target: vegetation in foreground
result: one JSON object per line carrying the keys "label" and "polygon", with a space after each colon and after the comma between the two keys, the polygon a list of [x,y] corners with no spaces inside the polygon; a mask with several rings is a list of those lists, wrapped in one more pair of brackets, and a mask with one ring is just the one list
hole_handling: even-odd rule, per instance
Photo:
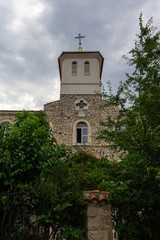
{"label": "vegetation in foreground", "polygon": [[[1,203],[3,207],[0,210],[1,220],[2,222],[6,209],[9,216],[5,215],[5,219],[13,218],[13,222],[9,221],[9,225],[12,226],[15,219],[12,217],[18,213],[21,201],[22,215],[25,210],[25,215],[32,215],[37,217],[32,223],[33,229],[41,225],[47,229],[51,226],[53,231],[52,236],[57,236],[57,239],[77,239],[81,240],[85,239],[85,227],[83,222],[86,202],[83,198],[82,193],[83,190],[99,189],[101,179],[105,179],[105,167],[108,163],[103,159],[98,159],[84,152],[73,154],[71,150],[62,145],[58,144],[53,136],[44,112],[39,112],[31,113],[24,110],[21,114],[17,114],[13,124],[4,123],[0,132],[0,190],[3,194],[1,198]],[[12,199],[8,200],[9,193],[16,193]],[[8,227],[8,221],[3,222],[3,228]],[[21,192],[23,193],[20,200],[19,197]],[[30,214],[29,209],[33,210]],[[14,237],[13,230],[11,234]],[[61,234],[57,235],[59,231]],[[26,212],[26,207],[28,208]]]}
{"label": "vegetation in foreground", "polygon": [[120,84],[117,94],[114,96],[111,92],[103,94],[109,105],[116,105],[120,107],[120,112],[116,119],[112,119],[112,116],[108,117],[108,122],[100,122],[105,127],[99,134],[99,139],[103,139],[107,142],[113,142],[111,148],[119,153],[121,162],[117,163],[113,162],[109,170],[105,169],[108,176],[106,183],[106,189],[110,191],[112,200],[113,214],[113,219],[115,224],[115,228],[119,236],[119,240],[134,240],[138,239],[149,240],[153,239],[156,240],[160,239],[160,151],[160,32],[156,32],[156,28],[152,27],[152,17],[144,27],[142,20],[142,13],[139,19],[140,31],[135,42],[135,47],[129,53],[129,57],[125,57],[134,70],[132,74],[126,74],[127,78],[125,82]]}

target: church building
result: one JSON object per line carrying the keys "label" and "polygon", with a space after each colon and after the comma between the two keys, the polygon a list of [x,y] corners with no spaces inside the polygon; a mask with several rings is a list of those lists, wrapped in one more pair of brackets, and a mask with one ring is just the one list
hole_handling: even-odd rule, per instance
{"label": "church building", "polygon": [[[101,91],[101,79],[104,59],[99,51],[83,51],[81,43],[81,36],[79,33],[79,44],[78,51],[62,52],[58,59],[60,79],[60,100],[44,104],[44,110],[53,130],[53,134],[59,144],[64,143],[66,146],[71,147],[76,150],[80,149],[99,157],[100,156],[105,156],[107,155],[110,160],[112,158],[111,153],[106,147],[106,142],[95,140],[96,134],[103,128],[100,125],[100,121],[106,119],[108,115],[115,116],[118,112],[118,108],[114,106],[110,107],[104,106],[106,102],[102,98],[100,95]],[[6,111],[0,111],[0,123],[1,125],[4,121],[11,122],[14,120],[15,113],[20,111]]]}

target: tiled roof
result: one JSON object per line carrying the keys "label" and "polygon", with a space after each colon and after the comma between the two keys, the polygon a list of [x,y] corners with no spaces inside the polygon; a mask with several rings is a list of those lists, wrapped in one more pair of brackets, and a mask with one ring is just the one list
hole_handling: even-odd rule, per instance
{"label": "tiled roof", "polygon": [[100,202],[103,200],[108,201],[109,193],[109,192],[102,191],[96,190],[93,190],[89,191],[83,191],[83,195],[84,199],[90,202],[94,199],[98,200]]}

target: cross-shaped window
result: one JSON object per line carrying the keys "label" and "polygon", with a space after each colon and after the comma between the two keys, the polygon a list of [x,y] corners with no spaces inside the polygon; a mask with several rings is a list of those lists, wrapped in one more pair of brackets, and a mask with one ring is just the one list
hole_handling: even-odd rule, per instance
{"label": "cross-shaped window", "polygon": [[81,109],[82,109],[86,106],[87,106],[86,102],[85,104],[83,100],[79,100],[81,101],[75,105],[80,108]]}

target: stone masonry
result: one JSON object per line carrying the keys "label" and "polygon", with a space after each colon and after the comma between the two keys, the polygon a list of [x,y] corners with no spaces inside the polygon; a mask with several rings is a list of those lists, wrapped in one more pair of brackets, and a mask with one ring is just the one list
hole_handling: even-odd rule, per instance
{"label": "stone masonry", "polygon": [[83,192],[84,196],[84,197],[88,202],[86,214],[86,224],[87,236],[87,240],[113,240],[112,224],[111,213],[111,205],[107,202],[107,198],[109,193],[105,192],[99,192],[99,190],[94,190],[96,191],[89,191]]}
{"label": "stone masonry", "polygon": [[17,112],[18,111],[13,111],[1,110],[0,113],[0,124],[3,122],[13,122],[15,117],[15,115]]}
{"label": "stone masonry", "polygon": [[[106,103],[106,101],[102,100],[99,95],[62,95],[59,101],[52,102],[44,105],[44,110],[46,113],[48,119],[53,130],[53,134],[59,143],[65,143],[65,145],[70,147],[82,149],[89,153],[93,154],[97,156],[105,156],[107,155],[109,159],[112,159],[112,154],[110,150],[106,148],[106,143],[102,141],[98,141],[94,138],[98,135],[97,134],[102,128],[99,121],[104,120],[104,122],[109,115],[113,117],[118,113],[118,107],[110,107],[104,106]],[[88,143],[84,145],[80,144],[77,144],[76,139],[76,124],[79,122],[85,122],[88,126]],[[82,109],[77,107],[80,101],[84,102],[86,106]]]}
{"label": "stone masonry", "polygon": [[[106,148],[106,142],[96,140],[97,133],[104,127],[100,126],[100,121],[104,119],[104,122],[109,115],[113,117],[119,112],[118,108],[114,106],[110,107],[105,106],[106,101],[102,100],[99,95],[75,95],[61,95],[61,99],[57,101],[45,104],[44,106],[44,110],[52,128],[54,137],[55,137],[59,144],[63,143],[67,146],[72,148],[74,150],[83,150],[96,156],[99,157],[107,156],[109,160],[112,160],[113,154],[110,149]],[[78,144],[76,141],[76,124],[79,122],[85,122],[88,126],[88,143],[84,145],[85,144]],[[0,124],[5,121],[8,122],[13,122],[15,117],[16,112],[22,112],[20,111],[10,111],[0,110]],[[83,109],[78,107],[79,101],[83,101],[85,105]],[[114,157],[115,160],[115,154]]]}

